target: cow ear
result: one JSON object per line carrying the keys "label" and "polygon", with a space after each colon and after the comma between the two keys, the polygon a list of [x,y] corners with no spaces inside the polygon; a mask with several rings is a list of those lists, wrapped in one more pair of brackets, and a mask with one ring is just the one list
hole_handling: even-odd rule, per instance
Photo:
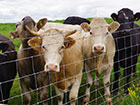
{"label": "cow ear", "polygon": [[85,22],[81,24],[81,27],[85,32],[89,32],[90,31],[90,27],[88,23]]}
{"label": "cow ear", "polygon": [[42,39],[39,37],[35,37],[37,38],[33,38],[28,41],[28,45],[32,47],[32,48],[36,50],[40,50],[42,43]]}
{"label": "cow ear", "polygon": [[70,48],[74,45],[76,41],[71,37],[65,37],[64,42],[65,48]]}
{"label": "cow ear", "polygon": [[9,46],[9,44],[5,43],[0,43],[0,53],[2,53],[8,50]]}
{"label": "cow ear", "polygon": [[114,21],[117,21],[118,19],[118,15],[116,13],[112,13],[111,16]]}
{"label": "cow ear", "polygon": [[18,32],[14,31],[16,32],[10,32],[10,35],[12,39],[18,38],[19,36]]}
{"label": "cow ear", "polygon": [[138,21],[140,18],[140,13],[139,12],[134,15],[135,21]]}
{"label": "cow ear", "polygon": [[121,25],[117,22],[112,22],[108,27],[108,31],[112,33],[113,32],[117,30],[120,26]]}
{"label": "cow ear", "polygon": [[38,32],[47,22],[47,18],[43,18],[39,20],[36,26]]}

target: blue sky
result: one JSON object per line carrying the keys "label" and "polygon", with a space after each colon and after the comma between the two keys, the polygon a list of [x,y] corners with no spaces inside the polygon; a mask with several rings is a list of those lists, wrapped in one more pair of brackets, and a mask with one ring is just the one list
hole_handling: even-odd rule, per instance
{"label": "blue sky", "polygon": [[119,11],[122,8],[129,8],[133,10],[135,12],[133,13],[140,12],[140,0],[0,0],[0,23],[14,23],[20,20],[25,16],[31,16],[36,21],[43,17],[49,18],[47,19],[50,20],[63,19],[67,18],[69,16],[73,16],[90,17],[110,17],[110,15],[111,13]]}

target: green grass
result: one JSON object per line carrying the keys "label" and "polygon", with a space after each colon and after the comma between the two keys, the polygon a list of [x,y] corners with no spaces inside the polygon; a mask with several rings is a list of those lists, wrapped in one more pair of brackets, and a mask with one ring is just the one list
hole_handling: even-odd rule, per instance
{"label": "green grass", "polygon": [[[16,76],[16,80],[15,80],[10,93],[10,97],[13,98],[9,101],[9,105],[21,105],[22,103],[23,97],[21,95],[22,90],[20,88],[19,79],[18,81],[18,76]],[[105,104],[105,100],[103,96],[104,90],[102,81],[103,73],[102,73],[100,77],[100,87],[101,87],[98,91],[93,87],[95,86],[92,86],[91,93],[91,100],[93,100],[97,98],[98,96],[98,99],[90,103],[92,104],[89,105],[101,104],[101,103]],[[118,105],[116,104],[123,105],[132,105],[130,97],[127,97],[127,96],[123,94],[123,86],[120,90],[120,95],[112,96],[113,98],[113,103],[116,103],[113,105]],[[14,31],[15,29],[15,23],[9,23],[5,24],[0,24],[0,34],[1,34],[11,39],[9,35],[10,31]],[[81,87],[82,85],[81,89],[80,87],[79,96],[85,95],[84,94],[86,87],[87,86],[83,86],[85,83],[85,74],[83,74],[82,82]],[[20,45],[20,40],[18,39],[14,40],[13,42],[16,48],[17,51]],[[32,93],[32,102],[31,102],[32,104],[36,102],[37,100],[37,94],[39,93]],[[48,102],[52,105],[56,105],[57,103],[57,102],[56,98],[51,100]],[[53,94],[51,95],[49,96],[55,96],[55,92],[53,87],[51,85],[51,90],[49,94]],[[78,99],[78,105],[81,105],[82,103],[82,97]],[[113,20],[109,18],[105,18],[108,23],[110,24]],[[64,101],[66,102],[68,98],[68,94],[69,93],[65,94],[65,98]],[[137,67],[137,71],[140,70],[140,64],[138,64]],[[57,22],[61,23],[65,20],[56,20],[58,21],[54,21]],[[121,87],[124,83],[124,80],[121,80]],[[111,75],[111,84],[113,80],[113,75]],[[122,70],[121,73],[121,77],[123,77],[123,70],[121,69]],[[139,21],[137,22],[135,23],[139,25],[140,25],[140,21]],[[138,78],[140,75],[139,71],[137,74]],[[87,19],[91,21],[92,18],[89,18]],[[130,79],[133,80],[137,78],[135,78]],[[93,79],[94,77],[94,72],[93,74]],[[51,22],[55,22],[53,21],[48,21]],[[139,61],[140,63],[140,58]],[[113,71],[112,72],[113,74]],[[111,86],[112,88],[112,85]]]}

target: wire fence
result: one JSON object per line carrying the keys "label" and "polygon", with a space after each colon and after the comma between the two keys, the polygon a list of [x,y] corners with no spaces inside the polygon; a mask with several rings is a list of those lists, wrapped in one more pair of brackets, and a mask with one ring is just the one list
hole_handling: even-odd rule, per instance
{"label": "wire fence", "polygon": [[[16,63],[16,67],[17,73],[16,78],[10,79],[5,80],[0,82],[0,93],[1,98],[0,103],[4,103],[8,100],[10,105],[16,105],[11,103],[17,101],[17,105],[23,105],[26,103],[24,97],[25,95],[32,94],[31,97],[31,104],[34,105],[39,105],[45,103],[43,102],[48,102],[49,105],[57,105],[61,94],[63,95],[63,92],[59,92],[61,93],[56,95],[55,86],[60,85],[64,82],[66,87],[67,84],[66,81],[70,81],[70,83],[74,83],[72,79],[80,76],[81,74],[79,73],[73,76],[67,77],[65,76],[66,71],[64,71],[63,78],[65,78],[59,81],[53,81],[54,76],[51,76],[55,74],[54,72],[48,72],[48,75],[43,69],[39,70],[34,69],[36,66],[40,65],[41,61],[38,61],[38,64],[34,64],[34,61],[36,57],[46,56],[42,53],[38,54],[29,56],[19,59],[0,62],[1,67],[4,65],[15,62]],[[130,65],[125,68],[121,68],[119,72],[120,72],[119,85],[119,90],[118,94],[112,95],[114,94],[111,94],[112,102],[112,104],[116,105],[117,104],[121,104],[121,100],[122,102],[126,97],[130,97],[124,93],[125,79],[129,76],[133,74],[131,73],[126,76],[122,76],[124,73],[124,69],[130,68],[131,67],[136,66],[136,77],[131,77],[131,80],[127,83],[129,84],[130,82],[130,87],[133,88],[132,84],[139,84],[140,82],[140,70],[139,72],[140,66],[140,62],[139,58],[137,64]],[[95,72],[97,68],[92,69],[88,71],[85,70],[85,62],[88,60],[97,58],[94,56],[91,57],[87,58],[84,57],[83,59],[66,64],[62,61],[61,64],[60,68],[66,68],[70,66],[73,66],[79,63],[79,62],[83,62],[84,64],[82,72],[82,76],[81,84],[79,90],[78,95],[76,98],[76,104],[78,105],[82,105],[83,103],[83,98],[87,97],[86,96],[85,93],[87,86],[88,88],[89,83],[86,82],[86,74],[88,73],[92,73],[92,77],[94,80],[95,76]],[[106,101],[104,91],[103,79],[106,78],[102,75],[105,73],[101,73],[99,79],[99,87],[97,88],[94,87],[94,82],[90,90],[90,97],[89,104],[92,105],[105,105]],[[139,32],[137,33],[132,33],[132,34],[115,38],[115,40],[123,39],[125,42],[126,38],[130,38],[130,42],[126,42],[132,44],[132,37],[135,37],[140,39],[140,31],[138,26],[137,28],[133,28],[129,30],[128,29],[120,31],[114,32],[117,33],[127,31],[139,30]],[[25,72],[19,73],[19,68],[18,63],[21,61],[26,62],[24,61],[29,60],[32,70],[32,71],[27,73]],[[10,97],[5,99],[5,94],[2,87],[4,84],[8,84],[14,81],[14,83],[11,87],[15,87],[10,90],[15,94],[10,94]],[[64,92],[64,96],[63,103],[64,105],[68,105],[75,100],[69,100],[70,92],[72,87],[71,86],[68,86],[68,90]],[[118,61],[117,61],[113,63],[119,62],[119,63],[125,60],[127,60],[135,56],[135,57],[139,56],[138,49],[137,49],[136,53]],[[46,90],[48,94],[48,98],[42,99],[41,101],[40,97],[40,94],[42,90],[43,89],[47,89]],[[113,92],[112,87],[113,89],[114,77],[114,69],[113,71],[112,69],[110,81],[111,79],[110,88],[111,93]],[[124,49],[126,50],[131,48],[140,46],[139,42],[138,41],[135,45],[131,45],[117,50],[119,51],[123,51]],[[48,80],[48,83],[44,85],[40,83],[39,84],[38,77],[40,81],[45,80],[43,81],[47,81],[47,79],[42,76],[43,74],[47,74]],[[22,88],[25,86],[21,86],[21,82],[25,82],[26,86],[30,89],[26,90],[23,94]],[[9,54],[16,51],[14,50],[10,50],[12,51],[7,51],[0,54],[2,56],[9,57],[5,54],[9,53]],[[64,42],[59,41],[58,42],[44,45],[49,46],[53,45],[57,46],[59,44]],[[32,50],[32,47],[28,47],[26,48],[17,50],[20,52],[21,51]],[[7,71],[2,75],[6,76],[10,76]],[[74,40],[79,41],[83,40],[83,38],[77,38]],[[85,37],[85,39],[95,38],[92,36],[88,37]],[[23,38],[22,40],[32,39],[29,37],[27,38]],[[102,68],[105,68],[110,64],[102,66]],[[77,49],[81,49],[78,45]],[[41,74],[42,77],[37,76]],[[9,87],[5,87],[3,88],[7,88],[11,89]],[[26,65],[21,65],[23,66],[27,66],[28,64]],[[74,66],[76,73],[76,65],[75,68]],[[43,46],[38,46],[39,48]],[[73,55],[76,57],[75,53]],[[22,71],[28,71],[26,70],[22,69],[24,70]],[[29,78],[30,76],[30,80],[28,80]],[[29,98],[30,100],[30,96],[28,96]],[[41,67],[44,68],[44,67],[45,66]],[[11,42],[14,40],[10,41]],[[69,50],[71,49],[66,49]],[[60,78],[62,77],[57,77]]]}

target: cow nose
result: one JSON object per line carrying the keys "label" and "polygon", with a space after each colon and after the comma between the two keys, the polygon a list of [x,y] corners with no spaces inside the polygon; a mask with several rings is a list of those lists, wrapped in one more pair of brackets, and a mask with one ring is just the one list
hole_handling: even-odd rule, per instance
{"label": "cow nose", "polygon": [[95,46],[94,48],[94,52],[103,52],[104,51],[104,47],[102,46]]}
{"label": "cow nose", "polygon": [[57,71],[57,65],[51,64],[47,65],[46,66],[46,70],[49,71]]}

